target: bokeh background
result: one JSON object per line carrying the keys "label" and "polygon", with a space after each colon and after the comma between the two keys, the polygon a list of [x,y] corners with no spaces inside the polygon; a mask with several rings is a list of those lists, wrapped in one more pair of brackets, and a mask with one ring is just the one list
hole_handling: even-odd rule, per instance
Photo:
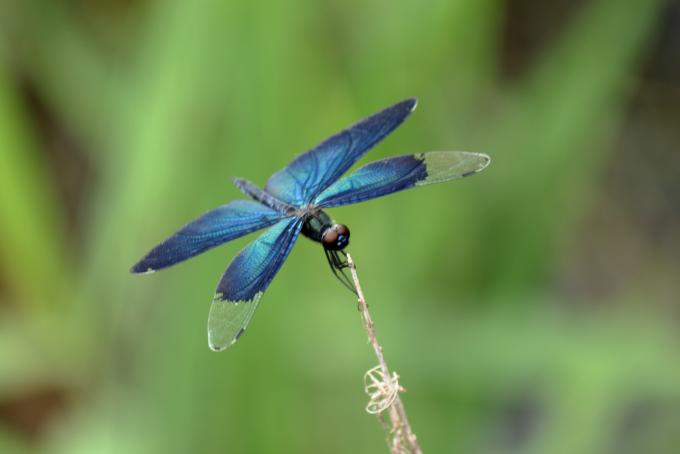
{"label": "bokeh background", "polygon": [[368,1],[1,0],[0,5],[0,452],[101,453],[227,452],[232,453],[369,453],[386,451],[381,427],[363,408],[362,374],[375,363],[351,295],[331,275],[319,246],[302,238],[267,292],[246,336],[233,348],[217,355],[207,348],[206,321],[213,290],[227,263],[254,235],[236,241],[153,276],[132,276],[127,271],[149,248],[204,211],[240,196],[230,179],[240,175],[260,184],[297,154],[357,120],[405,97],[418,96],[419,107],[411,118],[362,162],[404,153],[450,149],[488,152],[494,160],[488,170],[470,179],[432,186],[332,211],[332,216],[352,228],[352,251],[390,365],[401,375],[409,417],[425,452],[476,453],[680,453],[680,179],[680,3],[657,0],[511,1],[494,0]]}

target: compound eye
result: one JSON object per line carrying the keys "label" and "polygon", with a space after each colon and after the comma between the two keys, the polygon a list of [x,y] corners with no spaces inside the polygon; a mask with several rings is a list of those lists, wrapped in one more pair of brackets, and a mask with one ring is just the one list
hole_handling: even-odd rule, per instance
{"label": "compound eye", "polygon": [[331,228],[327,229],[322,238],[323,243],[330,246],[335,244],[338,238],[338,234],[335,229]]}
{"label": "compound eye", "polygon": [[337,232],[337,238],[336,247],[340,250],[344,249],[349,243],[349,239],[350,235],[349,230],[345,225],[340,224],[335,227],[335,231]]}
{"label": "compound eye", "polygon": [[335,230],[339,236],[349,237],[349,230],[346,225],[340,224],[336,226]]}

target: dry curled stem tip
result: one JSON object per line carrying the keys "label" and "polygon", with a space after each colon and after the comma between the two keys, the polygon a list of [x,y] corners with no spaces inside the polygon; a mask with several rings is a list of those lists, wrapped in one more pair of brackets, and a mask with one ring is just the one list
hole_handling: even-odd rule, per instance
{"label": "dry curled stem tip", "polygon": [[[397,373],[391,374],[383,354],[383,350],[378,341],[376,336],[374,323],[370,315],[358,278],[355,265],[350,255],[347,253],[347,260],[358,299],[358,305],[369,341],[379,362],[378,366],[371,369],[364,375],[365,390],[370,399],[365,411],[377,416],[386,431],[387,444],[392,454],[408,453],[423,454],[418,443],[416,436],[409,423],[404,406],[399,395],[403,388],[399,385]],[[387,412],[389,419],[389,425],[385,420],[383,412]]]}
{"label": "dry curled stem tip", "polygon": [[366,411],[371,414],[377,414],[381,413],[390,407],[395,400],[399,392],[403,391],[398,382],[399,375],[394,371],[391,377],[385,377],[381,369],[380,364],[367,371],[364,375],[364,390],[369,397],[369,401],[366,407]]}

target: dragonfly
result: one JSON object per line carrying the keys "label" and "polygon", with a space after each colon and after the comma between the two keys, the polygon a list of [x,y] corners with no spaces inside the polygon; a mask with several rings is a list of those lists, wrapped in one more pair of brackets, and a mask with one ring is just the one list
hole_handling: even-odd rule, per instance
{"label": "dragonfly", "polygon": [[187,224],[155,247],[130,269],[132,273],[151,273],[176,264],[224,243],[261,229],[269,228],[236,255],[220,279],[209,311],[208,324],[208,339],[211,350],[219,351],[233,345],[244,333],[256,310],[265,291],[285,261],[300,234],[322,245],[329,265],[338,279],[351,289],[352,285],[344,271],[347,267],[345,250],[350,241],[350,230],[346,225],[335,222],[325,209],[358,203],[411,188],[470,176],[484,169],[491,162],[487,154],[461,151],[437,151],[396,156],[369,163],[343,177],[346,172],[365,154],[400,125],[416,107],[416,98],[410,98],[388,107],[352,125],[298,156],[287,166],[270,177],[263,189],[245,179],[235,178],[234,185],[250,199],[235,200],[205,213]]}

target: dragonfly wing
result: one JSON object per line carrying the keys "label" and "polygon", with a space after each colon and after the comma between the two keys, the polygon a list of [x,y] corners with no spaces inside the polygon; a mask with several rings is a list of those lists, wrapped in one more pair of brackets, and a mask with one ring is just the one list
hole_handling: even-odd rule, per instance
{"label": "dragonfly wing", "polygon": [[301,230],[302,218],[289,218],[280,221],[241,251],[232,261],[219,282],[210,310],[208,321],[208,335],[210,348],[216,351],[221,350],[235,343],[244,332],[258,305],[262,295],[287,257]]}
{"label": "dragonfly wing", "polygon": [[358,169],[354,172],[339,180],[324,191],[314,200],[314,204],[322,208],[334,207],[363,201],[382,196],[409,188],[461,178],[474,174],[484,169],[490,162],[489,156],[480,153],[443,151],[424,153],[394,157],[370,163]]}
{"label": "dragonfly wing", "polygon": [[305,205],[312,201],[316,196],[333,183],[369,150],[401,124],[416,107],[416,99],[407,99],[383,110],[361,121],[326,140],[314,148],[300,155],[286,167],[271,176],[266,185],[266,191],[282,201],[295,206]]}
{"label": "dragonfly wing", "polygon": [[143,258],[130,269],[132,273],[149,273],[173,265],[221,244],[252,232],[269,226],[282,219],[284,215],[257,202],[245,200],[236,200],[206,213],[197,219],[189,223],[173,235],[154,248]]}

